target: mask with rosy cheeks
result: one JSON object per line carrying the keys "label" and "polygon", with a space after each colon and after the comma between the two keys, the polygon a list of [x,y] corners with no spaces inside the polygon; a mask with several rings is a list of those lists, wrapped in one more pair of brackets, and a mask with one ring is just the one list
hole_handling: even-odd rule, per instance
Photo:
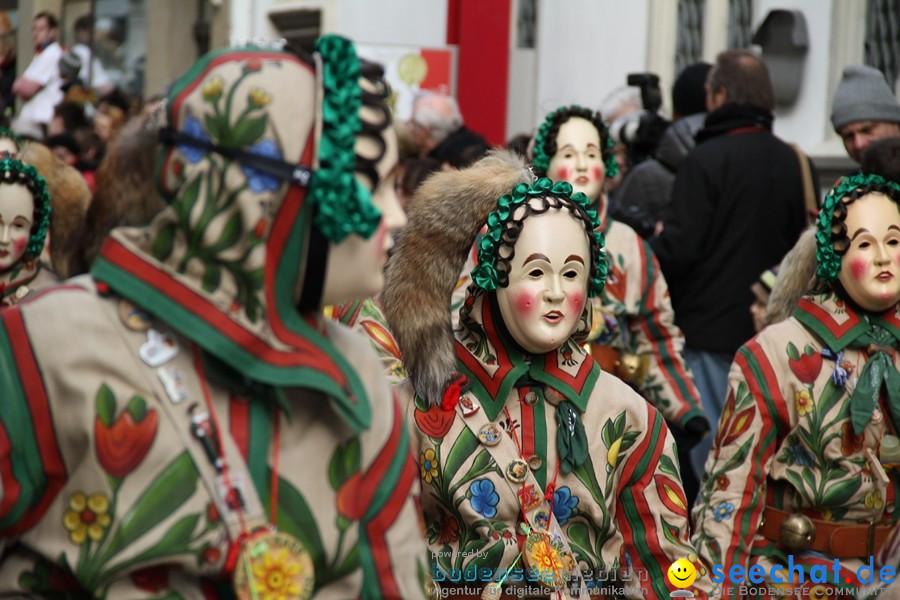
{"label": "mask with rosy cheeks", "polygon": [[30,235],[34,216],[34,200],[32,194],[25,185],[17,184],[2,184],[0,188],[0,271],[5,271],[16,265],[25,253]]}
{"label": "mask with rosy cheeks", "polygon": [[850,243],[841,260],[841,268],[838,278],[849,296],[862,308],[871,312],[884,312],[900,302],[900,211],[897,204],[887,196],[879,193],[870,193],[849,204],[844,222]]}
{"label": "mask with rosy cheeks", "polygon": [[[398,160],[398,146],[394,130],[389,127],[384,133],[385,153],[376,166],[380,178],[379,183],[372,196],[372,201],[381,212],[382,218],[374,234],[368,240],[354,234],[335,244],[330,244],[322,295],[322,305],[338,305],[349,301],[377,296],[382,290],[384,283],[384,271],[389,251],[393,244],[392,234],[406,225],[406,217],[395,191],[395,170]],[[377,150],[377,143],[370,138],[360,137],[357,144],[357,152],[363,156],[372,156]],[[366,178],[360,178],[360,182],[367,183]]]}
{"label": "mask with rosy cheeks", "polygon": [[582,223],[565,210],[555,209],[526,219],[515,246],[515,254],[511,260],[507,286],[497,290],[496,295],[499,309],[507,329],[515,341],[525,350],[533,354],[544,354],[561,346],[576,331],[586,303],[590,265],[589,243]]}
{"label": "mask with rosy cheeks", "polygon": [[580,117],[572,117],[560,126],[556,139],[557,152],[550,159],[547,174],[551,179],[569,181],[576,192],[582,192],[592,200],[596,201],[600,196],[605,178],[605,167],[600,146],[600,134],[592,122]]}

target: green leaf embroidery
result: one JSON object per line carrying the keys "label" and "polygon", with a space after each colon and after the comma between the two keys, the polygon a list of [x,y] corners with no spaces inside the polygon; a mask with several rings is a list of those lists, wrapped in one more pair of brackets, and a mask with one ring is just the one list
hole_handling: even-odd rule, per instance
{"label": "green leaf embroidery", "polygon": [[789,342],[787,348],[787,354],[791,360],[799,360],[800,357],[799,352],[793,342]]}
{"label": "green leaf embroidery", "polygon": [[232,246],[238,241],[243,230],[243,220],[242,213],[238,211],[233,213],[229,218],[222,230],[219,239],[216,243],[209,247],[209,251],[213,254],[218,254],[224,250]]}
{"label": "green leaf embroidery", "polygon": [[360,446],[358,438],[352,438],[347,442],[339,446],[333,454],[329,464],[328,476],[330,484],[333,490],[338,490],[351,475],[359,470],[360,466]]}
{"label": "green leaf embroidery", "polygon": [[95,398],[95,410],[102,423],[107,426],[111,426],[114,420],[116,409],[116,400],[111,390],[108,385],[104,383],[99,389]]}
{"label": "green leaf embroidery", "polygon": [[822,498],[822,505],[827,506],[839,506],[847,503],[852,496],[858,491],[862,483],[861,477],[856,477],[851,479],[846,479],[835,484],[827,489]]}
{"label": "green leaf embroidery", "polygon": [[173,208],[178,219],[178,224],[183,230],[188,231],[190,224],[190,214],[198,198],[201,179],[200,177],[195,177],[184,188],[184,190],[177,199],[173,201]]}
{"label": "green leaf embroidery", "polygon": [[156,238],[153,242],[151,249],[152,256],[158,260],[162,261],[169,257],[174,247],[174,243],[176,226],[175,222],[168,222],[159,231]]}
{"label": "green leaf embroidery", "polygon": [[123,518],[120,526],[107,550],[106,554],[113,555],[125,548],[170,515],[194,494],[199,475],[189,453],[185,451],[162,472],[145,490],[141,497]]}
{"label": "green leaf embroidery", "polygon": [[126,409],[131,415],[135,422],[142,422],[147,414],[147,407],[146,402],[142,397],[135,395],[130,399]]}
{"label": "green leaf embroidery", "polygon": [[255,118],[246,118],[238,122],[231,133],[231,143],[234,147],[243,148],[251,145],[260,139],[264,133],[266,128],[267,120],[266,116]]}
{"label": "green leaf embroidery", "polygon": [[176,522],[157,543],[152,550],[155,555],[159,555],[174,554],[185,550],[188,546],[195,528],[200,518],[200,514],[194,514],[185,516]]}
{"label": "green leaf embroidery", "polygon": [[219,287],[221,279],[221,270],[218,264],[214,263],[206,263],[204,274],[202,281],[202,289],[207,292],[211,292]]}
{"label": "green leaf embroidery", "polygon": [[452,481],[457,472],[465,461],[474,451],[478,447],[479,443],[477,439],[473,433],[466,428],[455,441],[448,454],[443,470],[443,478],[446,483]]}

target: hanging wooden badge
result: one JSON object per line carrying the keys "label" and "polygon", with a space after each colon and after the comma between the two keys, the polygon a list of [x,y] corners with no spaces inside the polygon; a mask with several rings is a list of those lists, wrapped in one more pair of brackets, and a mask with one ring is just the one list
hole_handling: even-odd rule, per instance
{"label": "hanging wooden badge", "polygon": [[314,567],[311,555],[301,542],[287,533],[265,529],[254,533],[242,541],[233,578],[233,584],[236,595],[240,600],[248,600],[260,598],[293,598],[308,600],[313,594],[315,579]]}
{"label": "hanging wooden badge", "polygon": [[571,563],[561,542],[546,530],[531,528],[527,535],[523,549],[523,555],[526,565],[537,573],[542,583],[557,590],[564,590],[570,581]]}

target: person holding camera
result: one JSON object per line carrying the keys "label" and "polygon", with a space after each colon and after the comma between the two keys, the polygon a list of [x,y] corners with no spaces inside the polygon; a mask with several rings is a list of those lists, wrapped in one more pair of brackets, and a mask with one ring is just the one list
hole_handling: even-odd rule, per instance
{"label": "person holding camera", "polygon": [[[685,355],[699,389],[705,413],[712,424],[720,421],[727,384],[727,374],[736,350],[756,333],[748,309],[752,303],[751,285],[762,271],[778,263],[797,240],[806,223],[803,168],[794,149],[771,133],[776,96],[765,64],[753,54],[745,51],[726,51],[720,54],[706,81],[707,116],[694,148],[681,166],[675,178],[671,202],[664,215],[662,233],[649,241],[670,284],[672,302],[686,340]],[[712,441],[708,438],[692,451],[694,469],[701,474]],[[813,189],[819,189],[813,174]]]}
{"label": "person holding camera", "polygon": [[611,202],[610,210],[615,218],[629,225],[644,238],[654,235],[665,208],[670,202],[672,189],[678,168],[696,144],[694,137],[702,127],[706,116],[705,92],[704,85],[712,65],[704,61],[687,66],[677,78],[672,90],[673,121],[664,131],[660,139],[650,139],[652,156],[644,161],[632,166]]}

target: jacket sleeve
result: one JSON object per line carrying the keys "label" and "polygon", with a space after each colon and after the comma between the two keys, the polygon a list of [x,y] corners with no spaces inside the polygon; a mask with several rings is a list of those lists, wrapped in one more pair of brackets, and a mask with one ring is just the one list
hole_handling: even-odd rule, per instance
{"label": "jacket sleeve", "polygon": [[649,405],[643,404],[648,419],[642,437],[637,438],[623,463],[617,491],[616,520],[635,573],[650,575],[645,582],[642,576],[641,587],[648,586],[646,598],[670,598],[666,574],[669,565],[682,557],[692,561],[698,570],[698,577],[692,588],[696,598],[706,598],[711,586],[695,551],[688,538],[690,531],[686,500],[679,474],[674,440],[660,414]]}
{"label": "jacket sleeve", "polygon": [[0,412],[0,540],[13,537],[29,529],[39,521],[65,482],[67,476],[58,443],[44,382],[25,328],[21,312],[16,308],[10,308],[0,312],[0,400],[3,408]]}
{"label": "jacket sleeve", "polygon": [[676,324],[667,285],[653,252],[645,241],[638,240],[641,274],[641,287],[636,314],[629,315],[628,325],[634,352],[642,356],[647,370],[640,389],[642,395],[662,412],[668,422],[682,426],[691,419],[704,416],[699,404],[699,394],[683,357],[684,336]]}
{"label": "jacket sleeve", "polygon": [[659,235],[649,241],[666,275],[670,280],[688,275],[696,263],[703,258],[703,250],[712,218],[715,199],[718,193],[695,150],[687,158],[680,168],[676,176],[672,191],[672,198],[668,209],[663,214],[663,230]]}
{"label": "jacket sleeve", "polygon": [[772,369],[758,342],[754,340],[739,349],[729,375],[729,390],[714,442],[706,466],[703,486],[693,513],[695,527],[692,540],[706,566],[722,565],[724,574],[734,565],[740,565],[746,570],[765,504],[767,479],[778,444],[778,421],[785,411],[776,385],[771,378]]}

